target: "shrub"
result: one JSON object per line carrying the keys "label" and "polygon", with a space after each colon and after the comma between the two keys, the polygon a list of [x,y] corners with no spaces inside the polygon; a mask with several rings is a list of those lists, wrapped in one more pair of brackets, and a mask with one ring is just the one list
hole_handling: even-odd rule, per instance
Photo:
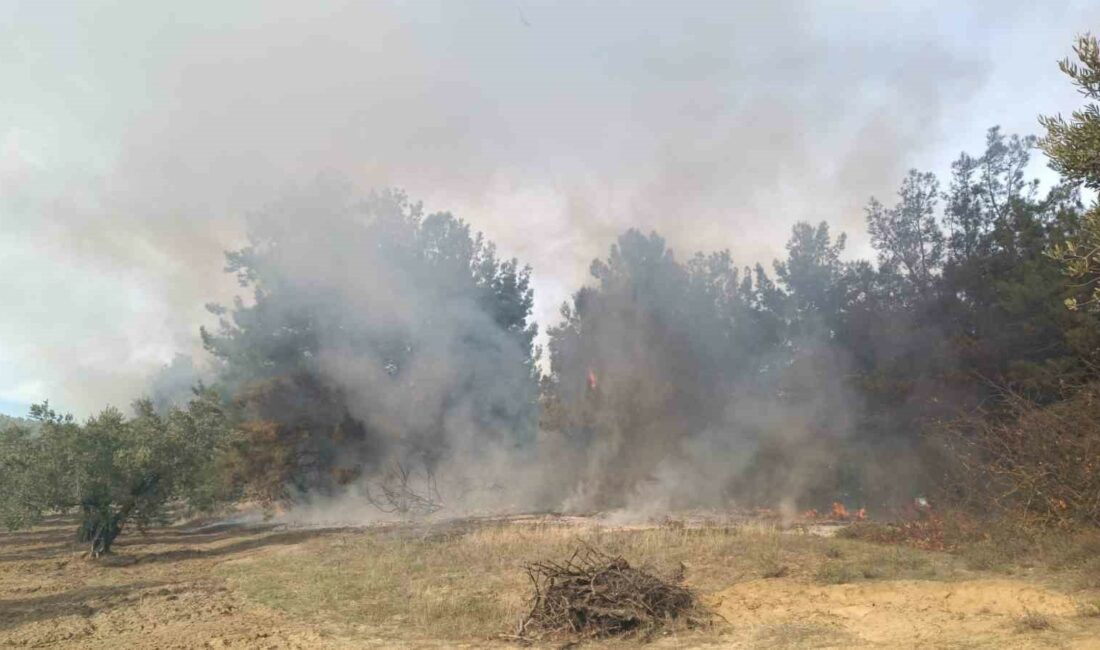
{"label": "shrub", "polygon": [[939,433],[958,465],[949,483],[949,497],[982,511],[1011,513],[1036,523],[1066,527],[1078,525],[1100,526],[1100,384],[1093,383],[1081,389],[1069,399],[1044,407],[1012,392],[1002,392],[998,408],[974,413],[940,426]]}

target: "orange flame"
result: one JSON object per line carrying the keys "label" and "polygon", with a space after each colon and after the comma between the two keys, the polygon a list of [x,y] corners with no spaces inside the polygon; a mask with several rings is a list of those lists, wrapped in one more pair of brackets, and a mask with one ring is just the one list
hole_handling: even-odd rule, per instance
{"label": "orange flame", "polygon": [[587,382],[589,390],[595,390],[597,387],[597,378],[595,372],[590,368],[587,373]]}
{"label": "orange flame", "polygon": [[838,502],[834,502],[832,505],[831,516],[837,519],[845,519],[849,518],[850,514],[846,508],[842,503]]}

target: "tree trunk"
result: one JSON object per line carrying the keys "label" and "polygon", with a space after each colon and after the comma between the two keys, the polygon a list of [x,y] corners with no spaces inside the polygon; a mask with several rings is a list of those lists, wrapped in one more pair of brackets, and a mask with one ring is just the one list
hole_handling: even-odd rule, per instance
{"label": "tree trunk", "polygon": [[111,546],[121,531],[122,527],[138,503],[138,499],[155,491],[159,482],[159,474],[145,475],[131,490],[129,495],[121,506],[116,508],[109,498],[104,501],[94,497],[87,498],[82,504],[82,519],[77,535],[78,541],[91,544],[90,554],[93,559],[111,553]]}
{"label": "tree trunk", "polygon": [[77,537],[80,542],[90,543],[90,554],[93,559],[111,553],[111,546],[121,531],[124,522],[132,506],[128,505],[117,511],[113,511],[109,504],[102,505],[95,502],[85,502],[82,506],[82,521],[79,528]]}

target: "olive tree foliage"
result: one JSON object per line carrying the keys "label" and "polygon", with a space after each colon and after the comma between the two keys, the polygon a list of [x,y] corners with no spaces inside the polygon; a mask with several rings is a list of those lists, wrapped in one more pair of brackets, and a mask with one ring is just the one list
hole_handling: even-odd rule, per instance
{"label": "olive tree foliage", "polygon": [[124,527],[132,524],[140,527],[165,520],[169,505],[177,502],[198,509],[210,506],[219,496],[217,464],[218,451],[227,433],[227,415],[215,393],[201,389],[186,408],[173,408],[163,415],[158,414],[150,400],[140,400],[134,403],[134,415],[128,418],[111,406],[81,424],[70,415],[59,414],[46,403],[32,406],[30,416],[36,427],[12,427],[0,433],[0,522],[11,530],[35,524],[44,514],[75,511],[79,517],[77,539],[88,544],[93,558],[111,551],[112,544]]}
{"label": "olive tree foliage", "polygon": [[[51,482],[38,461],[42,457],[40,441],[30,426],[20,423],[0,427],[0,524],[10,530],[21,528],[35,521],[41,510],[40,504],[49,500],[45,493]],[[74,425],[70,419],[60,421],[59,425]]]}
{"label": "olive tree foliage", "polygon": [[[1070,77],[1087,102],[1084,107],[1074,112],[1068,120],[1060,115],[1041,117],[1040,122],[1046,129],[1046,134],[1039,144],[1050,158],[1051,166],[1069,181],[1100,192],[1100,44],[1095,37],[1086,34],[1078,38],[1074,48],[1079,64],[1067,58],[1059,63],[1061,70]],[[1079,235],[1064,244],[1051,248],[1051,255],[1063,263],[1066,274],[1089,290],[1089,298],[1080,302],[1073,298],[1066,299],[1069,309],[1077,309],[1080,304],[1095,309],[1100,305],[1100,204],[1094,204],[1091,209],[1083,216]]]}

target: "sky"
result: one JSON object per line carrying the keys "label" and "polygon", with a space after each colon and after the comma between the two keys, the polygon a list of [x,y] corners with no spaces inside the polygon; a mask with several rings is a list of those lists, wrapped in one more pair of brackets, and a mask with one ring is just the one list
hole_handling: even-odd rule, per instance
{"label": "sky", "polygon": [[1038,133],[1037,115],[1072,111],[1081,100],[1057,68],[1077,33],[1100,30],[1100,3],[1080,1],[1022,2],[738,1],[538,2],[532,0],[379,2],[195,1],[189,3],[0,1],[0,412],[22,415],[30,403],[43,400],[83,416],[111,403],[123,407],[146,389],[150,375],[181,353],[202,359],[197,327],[211,320],[203,305],[232,298],[238,287],[223,270],[223,251],[242,244],[246,216],[321,178],[339,178],[360,189],[400,187],[431,211],[450,210],[534,269],[537,319],[543,328],[556,320],[559,306],[587,277],[588,266],[627,226],[659,231],[680,254],[728,248],[740,263],[767,262],[781,253],[792,223],[824,220],[849,235],[851,255],[868,255],[862,208],[872,195],[889,202],[907,168],[945,173],[960,151],[980,152],[986,128],[1000,124],[1008,133]]}

